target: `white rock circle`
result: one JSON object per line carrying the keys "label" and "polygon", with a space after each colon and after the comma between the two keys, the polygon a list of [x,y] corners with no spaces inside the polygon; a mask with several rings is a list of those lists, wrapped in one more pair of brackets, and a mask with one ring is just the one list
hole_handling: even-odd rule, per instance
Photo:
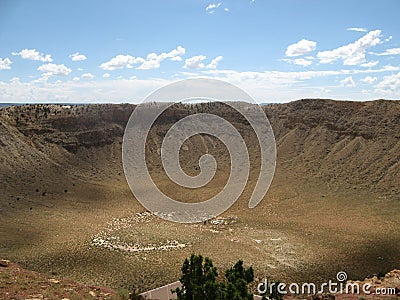
{"label": "white rock circle", "polygon": [[204,154],[199,160],[200,173],[195,176],[190,176],[183,171],[179,162],[179,152],[184,142],[192,136],[198,134],[207,134],[215,137],[221,141],[226,147],[230,156],[231,168],[228,180],[220,192],[208,200],[197,203],[184,203],[176,200],[164,194],[157,186],[150,175],[146,162],[145,150],[147,137],[153,125],[161,114],[167,109],[176,103],[198,100],[222,102],[234,109],[246,119],[257,137],[260,149],[260,169],[258,179],[249,202],[249,208],[255,208],[266,194],[272,181],[275,170],[276,158],[276,147],[274,135],[269,122],[263,110],[246,92],[232,84],[220,80],[205,78],[197,78],[174,82],[155,91],[136,106],[129,119],[124,134],[122,148],[122,157],[124,172],[129,186],[136,199],[150,212],[166,220],[182,223],[192,223],[201,222],[217,216],[227,210],[241,195],[247,183],[250,169],[249,155],[244,141],[241,135],[234,126],[222,117],[207,113],[199,113],[190,115],[179,120],[171,126],[164,138],[161,147],[161,160],[166,174],[172,181],[181,186],[194,189],[202,187],[212,180],[216,172],[217,163],[214,157],[209,154]]}

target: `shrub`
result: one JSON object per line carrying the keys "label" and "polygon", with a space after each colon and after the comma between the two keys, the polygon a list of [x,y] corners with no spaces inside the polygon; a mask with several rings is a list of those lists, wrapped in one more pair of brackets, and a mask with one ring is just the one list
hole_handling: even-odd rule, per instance
{"label": "shrub", "polygon": [[177,295],[178,300],[248,300],[253,299],[253,295],[249,293],[247,285],[253,281],[254,279],[253,269],[251,267],[247,269],[243,267],[243,261],[239,261],[231,268],[226,271],[225,275],[226,279],[226,283],[222,282],[217,282],[218,273],[217,268],[213,266],[211,259],[207,258],[203,259],[202,255],[196,255],[192,254],[189,260],[186,258],[181,269],[182,273],[180,280],[182,284],[182,288],[178,288],[174,291]]}

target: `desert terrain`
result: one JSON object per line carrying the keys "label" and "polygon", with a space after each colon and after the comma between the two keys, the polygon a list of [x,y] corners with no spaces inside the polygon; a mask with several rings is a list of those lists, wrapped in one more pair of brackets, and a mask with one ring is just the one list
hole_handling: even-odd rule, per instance
{"label": "desert terrain", "polygon": [[179,224],[162,220],[148,213],[133,196],[125,179],[121,158],[122,140],[125,126],[135,106],[130,104],[62,105],[25,105],[0,108],[0,258],[11,260],[30,270],[71,279],[86,285],[99,285],[139,292],[178,280],[183,259],[196,252],[211,257],[219,269],[228,268],[239,259],[254,267],[257,283],[265,276],[287,282],[324,281],[335,278],[337,272],[344,271],[354,280],[400,268],[400,102],[383,100],[364,102],[305,99],[285,104],[270,104],[263,107],[274,131],[277,147],[277,165],[272,185],[261,203],[254,209],[246,208],[258,169],[259,151],[255,137],[241,117],[222,105],[178,105],[163,113],[153,128],[147,140],[147,163],[153,179],[166,194],[179,195],[181,201],[202,201],[220,190],[227,178],[229,166],[224,147],[218,140],[209,136],[195,136],[188,141],[181,152],[181,164],[187,173],[194,175],[198,172],[197,159],[204,153],[213,154],[219,164],[216,176],[206,187],[196,191],[182,188],[171,183],[163,172],[158,150],[168,128],[182,117],[192,113],[209,112],[219,114],[234,124],[243,135],[250,152],[251,168],[249,181],[240,199],[221,216],[204,224]]}

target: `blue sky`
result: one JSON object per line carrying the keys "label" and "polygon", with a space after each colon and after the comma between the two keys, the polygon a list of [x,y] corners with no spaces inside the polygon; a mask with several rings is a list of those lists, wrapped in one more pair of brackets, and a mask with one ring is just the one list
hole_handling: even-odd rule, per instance
{"label": "blue sky", "polygon": [[189,0],[171,1],[161,0],[131,1],[39,1],[0,0],[0,102],[140,102],[147,94],[164,85],[180,79],[204,76],[228,81],[244,89],[259,102],[284,102],[304,98],[328,98],[353,100],[400,99],[400,1],[306,1],[228,0],[222,1]]}

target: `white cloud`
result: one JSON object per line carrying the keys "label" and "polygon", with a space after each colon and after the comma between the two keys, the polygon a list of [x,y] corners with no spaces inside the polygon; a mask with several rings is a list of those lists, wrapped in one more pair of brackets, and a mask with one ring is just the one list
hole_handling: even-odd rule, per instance
{"label": "white cloud", "polygon": [[213,3],[209,4],[206,8],[206,11],[211,14],[212,14],[216,11],[214,10],[221,6],[221,2],[217,3]]}
{"label": "white cloud", "polygon": [[167,53],[162,53],[159,55],[155,53],[151,53],[147,55],[146,59],[139,57],[134,57],[130,55],[118,55],[111,59],[111,60],[100,65],[100,68],[107,70],[112,70],[126,68],[133,68],[133,64],[142,64],[136,68],[139,69],[144,69],[142,70],[159,68],[160,64],[163,60],[168,59],[175,61],[182,61],[182,57],[186,51],[184,47],[180,46],[174,49]]}
{"label": "white cloud", "polygon": [[11,69],[11,66],[12,62],[9,58],[5,58],[5,59],[0,58],[0,70],[7,70]]}
{"label": "white cloud", "polygon": [[373,47],[380,43],[381,30],[375,30],[371,31],[353,43],[331,50],[326,51],[318,52],[317,56],[320,60],[320,63],[330,63],[336,60],[341,59],[343,60],[343,65],[356,65],[366,62],[365,56],[366,50],[371,47]]}
{"label": "white cloud", "polygon": [[141,63],[145,61],[143,58],[138,57],[134,57],[130,55],[117,55],[109,61],[104,63],[100,65],[100,68],[106,70],[112,70],[126,68],[132,68],[132,64]]}
{"label": "white cloud", "polygon": [[356,85],[352,77],[353,76],[349,76],[344,79],[340,81],[341,86],[348,87],[355,87]]}
{"label": "white cloud", "polygon": [[110,74],[109,73],[105,73],[101,76],[104,78],[109,78],[110,76]]}
{"label": "white cloud", "polygon": [[307,57],[308,59],[303,58],[293,59],[281,59],[284,61],[293,64],[304,66],[308,66],[312,64],[312,57]]}
{"label": "white cloud", "polygon": [[400,55],[400,48],[391,48],[386,50],[382,53],[374,53],[372,52],[370,53],[378,56],[397,55]]}
{"label": "white cloud", "polygon": [[206,59],[206,55],[199,55],[191,57],[185,60],[185,63],[184,68],[189,69],[195,70],[196,69],[205,69],[203,68],[212,69],[216,69],[218,65],[218,64],[223,58],[223,56],[218,56],[211,60],[210,64],[205,65],[203,61]]}
{"label": "white cloud", "polygon": [[376,89],[379,91],[389,92],[388,91],[394,92],[399,90],[400,88],[400,72],[392,75],[384,76],[382,81],[376,85]]}
{"label": "white cloud", "polygon": [[400,66],[396,66],[386,65],[381,68],[377,69],[365,69],[367,70],[360,69],[356,69],[352,70],[352,73],[355,74],[365,74],[374,73],[391,72],[398,71],[400,70]]}
{"label": "white cloud", "polygon": [[[376,89],[376,82],[374,89],[371,89],[367,96],[362,93],[362,89],[369,89],[369,85],[359,83],[360,89],[356,89],[333,86],[329,86],[329,82],[333,82],[337,76],[347,77],[362,74],[360,78],[380,72],[388,74],[400,72],[400,66],[385,66],[379,69],[351,68],[347,69],[325,70],[289,71],[291,72],[276,71],[253,72],[249,71],[241,72],[233,70],[205,69],[199,71],[183,70],[188,72],[182,72],[180,79],[188,78],[200,75],[224,80],[237,85],[250,93],[259,102],[285,102],[305,98],[329,97],[335,99],[363,100],[385,98],[399,99],[400,95],[399,84],[390,76],[386,76],[380,85],[380,89]],[[104,80],[100,79],[84,80],[77,78],[57,84],[50,82],[43,78],[29,82],[13,81],[13,83],[0,81],[0,101],[5,102],[64,102],[108,102],[119,103],[123,101],[138,103],[154,90],[176,80],[178,78],[164,79],[160,78],[140,79],[114,79]],[[391,92],[390,87],[397,88],[397,92]],[[400,81],[400,75],[397,75],[397,81]]]}
{"label": "white cloud", "polygon": [[216,69],[218,65],[218,64],[223,58],[223,56],[218,56],[214,58],[206,67],[210,69]]}
{"label": "white cloud", "polygon": [[88,58],[84,55],[79,53],[80,52],[75,52],[77,53],[72,54],[69,56],[72,60],[73,61],[83,61],[87,59]]}
{"label": "white cloud", "polygon": [[280,86],[284,87],[290,84],[303,81],[321,77],[333,76],[345,74],[349,74],[352,72],[349,70],[336,70],[306,71],[293,72],[273,71],[255,72],[249,71],[241,72],[233,70],[203,70],[202,73],[211,75],[217,78],[225,80],[240,85],[244,83],[252,85],[257,84],[263,85],[267,84],[273,86]]}
{"label": "white cloud", "polygon": [[58,102],[79,103],[86,102],[84,103],[92,102],[96,103],[103,102],[108,103],[111,101],[115,103],[121,103],[121,101],[135,102],[138,103],[150,93],[159,88],[174,81],[162,79],[132,80],[122,79],[120,80],[82,80],[78,81],[70,80],[57,84],[43,80],[40,82],[36,81],[26,82],[16,81],[12,82],[4,82],[0,80],[0,101],[5,102],[41,102],[50,102],[54,103]]}
{"label": "white cloud", "polygon": [[20,78],[16,77],[14,77],[10,79],[10,83],[16,84],[20,83]]}
{"label": "white cloud", "polygon": [[317,43],[315,41],[305,40],[307,39],[303,39],[298,42],[294,44],[289,45],[287,48],[286,52],[286,56],[288,56],[290,57],[303,55],[310,52],[315,50],[316,48]]}
{"label": "white cloud", "polygon": [[152,53],[148,54],[146,60],[143,61],[142,65],[136,68],[145,70],[150,69],[155,69],[160,67],[160,64],[163,60],[168,59],[175,61],[182,61],[182,57],[181,56],[185,54],[186,51],[184,47],[180,46],[177,47],[177,48],[167,53],[162,53],[159,55],[155,54],[157,53]]}
{"label": "white cloud", "polygon": [[366,67],[370,68],[368,67],[373,67],[379,64],[379,61],[369,61],[371,62],[363,63],[361,65],[362,67]]}
{"label": "white cloud", "polygon": [[229,12],[229,8],[224,8],[225,13],[226,12]]}
{"label": "white cloud", "polygon": [[173,61],[182,61],[182,56],[186,53],[186,49],[184,47],[180,46],[179,46],[175,49],[174,49],[165,55],[164,53],[165,58],[168,58]]}
{"label": "white cloud", "polygon": [[197,55],[199,56],[194,56],[185,60],[185,63],[184,68],[189,69],[203,69],[205,66],[203,62],[206,58],[206,56],[202,55]]}
{"label": "white cloud", "polygon": [[371,84],[375,83],[377,81],[377,77],[367,76],[362,79],[360,81],[364,83]]}
{"label": "white cloud", "polygon": [[79,77],[75,77],[71,80],[75,81],[79,81],[81,79]]}
{"label": "white cloud", "polygon": [[17,56],[21,56],[21,58],[31,60],[46,62],[52,62],[53,60],[51,57],[51,55],[47,54],[40,53],[34,49],[24,49],[19,52],[12,52],[12,55]]}
{"label": "white cloud", "polygon": [[352,28],[348,28],[346,29],[350,31],[363,32],[367,32],[367,29],[358,27],[350,27]]}
{"label": "white cloud", "polygon": [[70,74],[72,70],[64,65],[65,64],[56,65],[58,64],[49,63],[47,64],[40,65],[37,70],[43,72],[43,77],[45,77],[47,78],[51,76],[66,76]]}
{"label": "white cloud", "polygon": [[390,42],[388,41],[392,40],[393,36],[389,36],[389,37],[385,39],[385,42]]}
{"label": "white cloud", "polygon": [[311,60],[307,60],[302,58],[298,58],[300,59],[295,59],[293,62],[294,64],[304,66],[308,66],[312,64],[312,61]]}
{"label": "white cloud", "polygon": [[86,79],[93,79],[94,77],[94,75],[90,73],[85,73],[81,75],[81,78]]}

